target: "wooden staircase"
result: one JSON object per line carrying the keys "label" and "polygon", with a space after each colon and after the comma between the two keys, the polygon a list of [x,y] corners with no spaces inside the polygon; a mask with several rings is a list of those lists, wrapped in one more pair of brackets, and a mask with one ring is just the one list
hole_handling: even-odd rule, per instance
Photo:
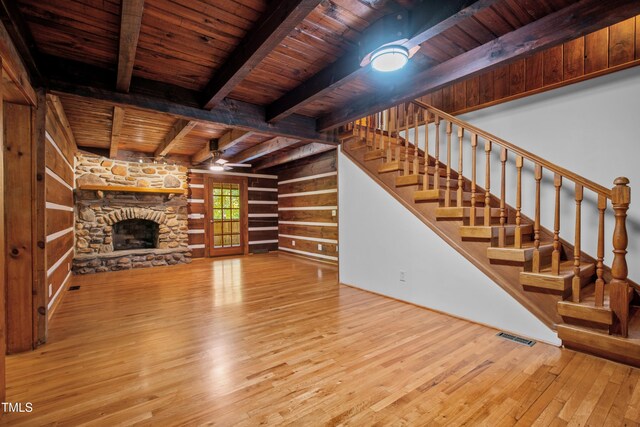
{"label": "wooden staircase", "polygon": [[[627,278],[626,252],[627,240],[625,221],[630,198],[627,178],[616,178],[613,189],[605,188],[426,104],[415,101],[368,116],[341,129],[342,151],[393,196],[442,238],[510,294],[539,319],[557,332],[564,346],[640,367],[640,308],[639,287]],[[585,190],[594,192],[598,201],[597,255],[595,259],[581,251],[582,219],[581,210]],[[567,181],[574,183],[575,205],[574,242],[563,241],[560,230],[562,185]],[[544,172],[553,174],[555,197],[553,230],[541,226],[541,184]],[[525,166],[532,168],[536,195],[525,195],[535,203],[534,219],[528,218],[522,212],[522,183]],[[615,226],[611,238],[614,257],[611,268],[604,265],[605,245],[605,214],[609,201],[615,213]],[[515,207],[506,204],[507,167],[509,155],[515,155]],[[492,193],[491,169],[499,167],[500,177],[497,194]],[[465,150],[471,150],[470,175],[464,176]],[[478,184],[477,171],[481,165],[484,172],[482,187]],[[477,156],[481,148],[484,156]]]}

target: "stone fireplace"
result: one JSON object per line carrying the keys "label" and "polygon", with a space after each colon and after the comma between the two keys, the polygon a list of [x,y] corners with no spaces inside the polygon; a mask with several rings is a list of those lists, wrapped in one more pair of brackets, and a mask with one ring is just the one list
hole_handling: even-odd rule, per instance
{"label": "stone fireplace", "polygon": [[155,185],[150,188],[136,186],[137,180],[130,181],[133,185],[110,184],[112,172],[108,167],[117,167],[126,170],[144,183],[165,182],[168,174],[158,174],[162,166],[147,167],[134,163],[81,156],[77,170],[79,174],[75,196],[75,253],[73,269],[76,274],[84,274],[191,262],[191,255],[188,245],[187,198],[180,187],[186,186],[186,175],[175,166],[170,166],[172,174],[179,186],[174,193],[167,193],[164,186]]}

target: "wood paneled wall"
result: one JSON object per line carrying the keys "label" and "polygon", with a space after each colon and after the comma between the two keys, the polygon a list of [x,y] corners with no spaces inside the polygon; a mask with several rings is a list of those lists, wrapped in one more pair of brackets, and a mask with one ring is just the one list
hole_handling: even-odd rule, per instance
{"label": "wood paneled wall", "polygon": [[45,142],[46,236],[46,281],[48,318],[52,316],[70,282],[74,243],[74,204],[73,200],[74,178],[74,166],[76,146],[60,104],[55,98],[47,98],[47,106]]}
{"label": "wood paneled wall", "polygon": [[[278,245],[278,215],[277,176],[272,175],[236,173],[230,176],[246,176],[248,188],[248,235],[249,253],[253,253],[276,250]],[[208,255],[209,251],[205,237],[205,228],[208,221],[206,217],[205,198],[204,194],[206,171],[198,170],[191,170],[189,174],[189,197],[188,201],[189,223],[189,245],[194,258],[204,257]]]}
{"label": "wood paneled wall", "polygon": [[420,98],[423,102],[453,114],[459,114],[542,92],[606,74],[640,64],[640,16],[638,16],[555,47],[540,52],[530,57],[435,91]]}
{"label": "wood paneled wall", "polygon": [[320,260],[337,263],[338,259],[338,214],[337,151],[333,150],[319,155],[286,164],[274,171],[278,176],[279,250]]}

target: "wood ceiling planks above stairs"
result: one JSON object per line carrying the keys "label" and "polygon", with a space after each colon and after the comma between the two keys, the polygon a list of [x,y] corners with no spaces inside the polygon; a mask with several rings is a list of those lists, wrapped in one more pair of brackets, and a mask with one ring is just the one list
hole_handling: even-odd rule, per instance
{"label": "wood ceiling planks above stairs", "polygon": [[[429,227],[498,284],[549,327],[556,330],[566,346],[640,367],[640,323],[638,286],[627,279],[626,254],[627,239],[625,219],[631,196],[627,178],[616,178],[613,189],[609,189],[551,163],[512,144],[421,102],[413,102],[388,109],[351,123],[342,131],[343,152]],[[596,231],[598,252],[595,259],[581,251],[582,217],[581,212],[585,189],[596,194],[599,223]],[[574,243],[563,240],[560,233],[560,197],[563,181],[573,182],[576,208]],[[540,189],[544,170],[552,173],[555,197],[553,229],[542,227]],[[535,195],[535,219],[527,218],[522,212],[522,172],[525,162],[534,165]],[[604,222],[608,200],[615,211],[615,227],[612,233],[613,263],[611,269],[604,265],[605,245]],[[515,165],[515,206],[506,205],[506,171],[511,165]],[[491,191],[491,170],[496,166],[499,173],[498,196]],[[477,182],[477,169],[482,163],[485,171],[483,188]],[[463,159],[471,157],[470,177],[465,175]],[[478,160],[479,139],[484,139],[484,159]],[[515,163],[508,163],[508,157],[515,154]],[[464,139],[465,133],[470,133],[470,143]],[[423,149],[415,144],[423,141]],[[471,156],[463,156],[471,148]]]}

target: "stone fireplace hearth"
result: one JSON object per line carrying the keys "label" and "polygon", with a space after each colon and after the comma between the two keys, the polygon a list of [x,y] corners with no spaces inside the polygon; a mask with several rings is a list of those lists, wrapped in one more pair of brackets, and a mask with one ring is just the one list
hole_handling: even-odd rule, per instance
{"label": "stone fireplace hearth", "polygon": [[[131,185],[131,190],[122,186],[118,187],[117,191],[89,190],[80,182],[75,194],[75,255],[73,265],[74,274],[83,274],[122,270],[134,268],[160,266],[191,262],[191,253],[188,247],[188,230],[187,197],[178,190],[170,194],[161,191],[162,187],[157,190],[150,189],[138,193],[139,186]],[[129,167],[136,171],[140,166],[132,162]],[[177,181],[186,176],[175,172]],[[153,183],[153,177],[143,176],[146,181]],[[163,174],[158,177],[163,182],[167,175]],[[128,165],[115,164],[125,169]],[[99,159],[90,161],[100,163]],[[111,160],[102,160],[103,164]]]}

